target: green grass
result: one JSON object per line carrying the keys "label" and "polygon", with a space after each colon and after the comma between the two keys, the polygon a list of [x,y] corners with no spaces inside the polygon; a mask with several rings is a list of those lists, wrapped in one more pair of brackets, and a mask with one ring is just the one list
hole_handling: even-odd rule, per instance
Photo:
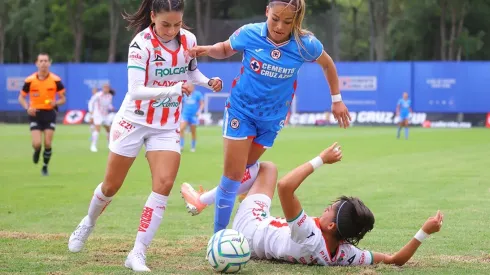
{"label": "green grass", "polygon": [[[319,214],[330,201],[343,194],[358,196],[372,209],[376,218],[375,227],[360,244],[361,248],[382,252],[393,253],[403,246],[417,231],[426,219],[440,208],[446,216],[442,231],[425,241],[414,257],[402,268],[381,265],[363,268],[331,267],[311,267],[262,261],[248,263],[242,274],[462,274],[490,274],[490,268],[490,188],[490,131],[486,129],[412,129],[409,141],[395,139],[395,128],[368,128],[357,127],[345,130],[336,128],[286,128],[279,136],[273,149],[269,150],[261,159],[276,162],[281,177],[291,169],[315,156],[322,149],[337,140],[343,145],[344,158],[341,163],[319,169],[299,188],[298,195],[309,215]],[[96,228],[82,253],[72,254],[67,251],[67,238],[86,212],[94,188],[103,178],[108,149],[104,148],[97,153],[89,152],[89,131],[87,126],[59,126],[56,133],[49,177],[40,177],[40,166],[34,166],[31,161],[30,137],[27,125],[1,125],[0,138],[0,273],[80,274],[95,273],[131,273],[123,267],[124,260],[133,243],[142,208],[151,190],[149,169],[143,154],[135,162],[123,187],[99,220]],[[222,169],[222,141],[219,128],[199,128],[198,152],[190,153],[186,147],[177,181],[171,195],[163,223],[148,253],[148,265],[156,274],[214,274],[204,258],[207,240],[212,235],[213,209],[208,209],[199,216],[192,217],[187,214],[179,193],[180,183],[186,181],[211,188],[218,184]],[[272,215],[282,215],[276,196],[273,201]]]}

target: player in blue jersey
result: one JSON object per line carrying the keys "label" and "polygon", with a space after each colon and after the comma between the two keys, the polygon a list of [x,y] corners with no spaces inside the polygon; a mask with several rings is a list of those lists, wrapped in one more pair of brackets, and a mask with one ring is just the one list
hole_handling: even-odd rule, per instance
{"label": "player in blue jersey", "polygon": [[192,139],[191,144],[191,152],[195,152],[196,142],[196,134],[197,126],[199,122],[198,118],[203,109],[204,105],[204,101],[203,94],[198,91],[194,91],[190,96],[185,95],[184,98],[183,111],[182,113],[183,115],[180,128],[180,136],[181,134],[180,143],[182,150],[185,143],[184,137],[185,139],[185,131],[188,125],[191,130]]}
{"label": "player in blue jersey", "polygon": [[[196,46],[189,51],[189,56],[209,56],[216,59],[225,59],[239,52],[243,53],[241,73],[233,80],[231,94],[226,103],[223,126],[224,148],[224,173],[217,189],[214,226],[215,232],[227,227],[241,181],[247,168],[253,166],[264,152],[273,145],[275,138],[283,126],[292,101],[297,84],[298,71],[305,62],[315,62],[320,65],[329,84],[332,97],[332,111],[340,126],[346,128],[350,123],[350,116],[340,94],[338,77],[335,65],[332,59],[323,49],[322,43],[311,33],[301,28],[305,13],[305,0],[270,0],[266,10],[267,22],[251,24],[240,27],[227,41],[208,46]],[[181,192],[191,213],[197,209],[194,204],[199,202],[200,192],[189,190],[188,185],[182,185]]]}
{"label": "player in blue jersey", "polygon": [[399,140],[402,127],[406,128],[405,129],[405,139],[408,139],[408,135],[409,131],[408,126],[408,121],[409,117],[412,112],[411,105],[411,101],[408,97],[408,93],[404,91],[403,96],[404,97],[398,100],[396,114],[399,118],[400,119],[399,126],[397,132],[397,137]]}

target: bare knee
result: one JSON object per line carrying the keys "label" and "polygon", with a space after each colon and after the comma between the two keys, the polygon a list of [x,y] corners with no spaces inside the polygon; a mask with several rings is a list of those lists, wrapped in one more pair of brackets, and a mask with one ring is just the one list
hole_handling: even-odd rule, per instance
{"label": "bare knee", "polygon": [[36,150],[40,150],[41,148],[41,142],[39,141],[34,141],[33,139],[32,143],[32,147]]}
{"label": "bare knee", "polygon": [[174,181],[175,181],[174,177],[166,176],[161,176],[156,179],[153,180],[153,184],[152,191],[159,194],[167,196],[169,195],[173,187]]}
{"label": "bare knee", "polygon": [[122,185],[122,182],[119,182],[116,180],[111,179],[106,177],[101,187],[101,190],[105,197],[111,197],[115,195],[118,191]]}

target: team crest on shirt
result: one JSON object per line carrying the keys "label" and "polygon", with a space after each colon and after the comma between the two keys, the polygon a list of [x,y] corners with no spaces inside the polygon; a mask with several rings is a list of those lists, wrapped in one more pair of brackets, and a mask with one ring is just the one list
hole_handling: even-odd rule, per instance
{"label": "team crest on shirt", "polygon": [[272,50],[270,54],[272,58],[276,60],[280,59],[281,55],[282,55],[280,50],[276,49]]}
{"label": "team crest on shirt", "polygon": [[250,68],[255,72],[260,74],[262,66],[263,65],[262,62],[261,62],[254,58],[252,58],[250,62]]}

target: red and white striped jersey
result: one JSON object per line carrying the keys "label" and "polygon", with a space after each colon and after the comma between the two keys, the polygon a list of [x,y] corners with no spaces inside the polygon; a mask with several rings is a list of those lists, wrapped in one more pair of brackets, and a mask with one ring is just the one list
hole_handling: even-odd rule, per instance
{"label": "red and white striped jersey", "polygon": [[[139,70],[145,71],[144,87],[170,87],[180,82],[187,82],[190,59],[183,54],[190,48],[196,45],[196,40],[195,35],[185,29],[181,29],[180,36],[175,37],[180,40],[180,44],[176,50],[172,50],[165,46],[158,38],[152,27],[149,27],[144,30],[135,36],[129,46],[128,59],[128,75]],[[128,92],[125,97],[118,114],[132,122],[158,129],[175,129],[179,127],[182,104],[182,96],[178,96],[159,99],[145,100],[133,100]],[[129,89],[131,89],[131,84],[129,84]]]}
{"label": "red and white striped jersey", "polygon": [[113,109],[112,101],[113,97],[112,94],[100,91],[93,95],[90,100],[88,106],[89,112],[90,112],[95,116],[107,116]]}

